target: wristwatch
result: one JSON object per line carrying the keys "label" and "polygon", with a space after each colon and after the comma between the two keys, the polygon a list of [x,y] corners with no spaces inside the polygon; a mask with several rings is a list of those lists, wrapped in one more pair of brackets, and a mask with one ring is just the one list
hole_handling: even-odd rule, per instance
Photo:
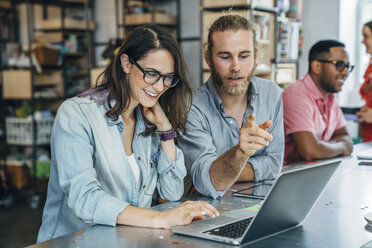
{"label": "wristwatch", "polygon": [[165,141],[176,138],[177,137],[177,133],[174,129],[170,129],[172,130],[162,131],[157,132],[159,135],[161,141]]}

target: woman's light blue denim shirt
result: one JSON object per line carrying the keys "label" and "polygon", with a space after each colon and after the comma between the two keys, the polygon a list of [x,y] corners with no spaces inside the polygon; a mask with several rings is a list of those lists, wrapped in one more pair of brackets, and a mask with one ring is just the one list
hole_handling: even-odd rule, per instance
{"label": "woman's light blue denim shirt", "polygon": [[117,217],[128,205],[132,205],[144,208],[150,208],[155,188],[163,199],[173,201],[181,199],[184,189],[183,179],[186,174],[183,154],[178,148],[175,162],[162,152],[158,135],[154,134],[147,136],[141,135],[145,130],[145,124],[139,107],[135,108],[136,124],[132,147],[137,162],[141,172],[141,181],[137,184],[125,153],[121,132],[125,127],[120,115],[116,121],[106,117],[107,106],[87,97],[76,97],[66,100],[59,109],[53,126],[51,143],[52,163],[46,203],[44,209],[41,227],[39,231],[38,242],[40,242],[78,231],[95,224],[101,224],[115,226]]}

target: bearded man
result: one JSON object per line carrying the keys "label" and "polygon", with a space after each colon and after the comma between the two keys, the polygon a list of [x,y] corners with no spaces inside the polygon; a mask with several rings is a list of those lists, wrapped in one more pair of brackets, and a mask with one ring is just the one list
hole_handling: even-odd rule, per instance
{"label": "bearded man", "polygon": [[349,62],[348,54],[343,43],[335,40],[321,40],[312,46],[310,50],[308,59],[309,65],[308,73],[302,78],[298,80],[285,89],[283,93],[285,135],[285,150],[284,165],[290,164],[298,161],[324,159],[335,157],[340,155],[345,156],[350,155],[353,149],[353,143],[351,138],[346,129],[344,116],[338,104],[334,94],[340,91],[353,67]]}
{"label": "bearded man", "polygon": [[189,193],[193,185],[199,193],[215,198],[221,198],[224,194],[235,182],[244,181],[260,181],[277,177],[281,169],[284,150],[284,136],[282,98],[280,89],[274,82],[253,76],[257,63],[258,52],[254,28],[252,24],[245,18],[238,15],[225,15],[216,20],[209,29],[207,49],[204,57],[211,70],[211,76],[205,85],[195,91],[193,98],[193,103],[189,113],[186,127],[187,131],[184,137],[178,143],[184,154],[189,177],[185,182],[185,194]]}

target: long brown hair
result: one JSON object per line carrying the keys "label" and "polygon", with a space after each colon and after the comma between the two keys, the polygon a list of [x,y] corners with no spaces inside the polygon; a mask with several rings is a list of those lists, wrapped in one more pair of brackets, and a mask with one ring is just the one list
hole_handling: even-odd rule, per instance
{"label": "long brown hair", "polygon": [[[175,73],[180,79],[177,85],[165,91],[159,98],[159,102],[169,120],[176,131],[185,133],[186,129],[185,127],[187,115],[191,105],[192,97],[189,76],[182,52],[176,40],[167,32],[157,25],[152,24],[139,27],[132,31],[120,48],[117,54],[110,64],[98,78],[95,88],[98,90],[108,90],[107,102],[110,110],[106,112],[107,117],[115,119],[130,106],[130,86],[126,79],[126,73],[123,71],[120,58],[122,54],[126,54],[135,61],[145,57],[150,51],[157,50],[166,50],[172,55],[175,65]],[[146,129],[145,135],[155,130],[154,126]],[[115,99],[115,103],[112,107],[110,101]],[[103,75],[103,80],[99,86],[98,83]]]}

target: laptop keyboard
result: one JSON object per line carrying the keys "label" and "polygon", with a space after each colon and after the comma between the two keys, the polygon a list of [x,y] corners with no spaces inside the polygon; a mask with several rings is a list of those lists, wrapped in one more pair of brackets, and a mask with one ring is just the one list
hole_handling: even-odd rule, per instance
{"label": "laptop keyboard", "polygon": [[212,235],[220,236],[235,239],[242,237],[245,231],[253,218],[253,217],[245,219],[232,223],[216,228],[215,228],[202,232]]}

